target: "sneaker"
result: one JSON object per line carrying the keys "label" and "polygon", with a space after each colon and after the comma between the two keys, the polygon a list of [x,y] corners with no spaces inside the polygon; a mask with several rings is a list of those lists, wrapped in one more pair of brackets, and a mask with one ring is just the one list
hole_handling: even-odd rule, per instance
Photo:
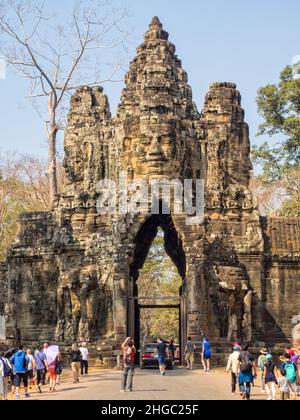
{"label": "sneaker", "polygon": [[16,399],[20,399],[20,395],[19,394],[15,394]]}
{"label": "sneaker", "polygon": [[267,392],[265,390],[261,390],[261,393],[264,394]]}
{"label": "sneaker", "polygon": [[122,393],[125,393],[126,391],[127,390],[123,389],[119,391]]}
{"label": "sneaker", "polygon": [[134,391],[131,389],[129,389],[125,392],[129,392],[129,393]]}
{"label": "sneaker", "polygon": [[30,394],[29,393],[25,393],[25,398],[30,398]]}

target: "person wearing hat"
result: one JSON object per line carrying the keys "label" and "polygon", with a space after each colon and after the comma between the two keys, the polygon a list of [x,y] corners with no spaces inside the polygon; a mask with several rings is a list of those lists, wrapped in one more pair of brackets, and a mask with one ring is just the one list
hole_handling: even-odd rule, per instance
{"label": "person wearing hat", "polygon": [[263,348],[260,352],[261,354],[258,360],[258,366],[260,370],[261,374],[261,392],[264,393],[265,393],[265,366],[267,362],[268,361],[266,356],[269,354],[267,353],[269,353],[267,348]]}
{"label": "person wearing hat", "polygon": [[88,375],[88,362],[89,352],[87,348],[87,345],[84,341],[79,349],[81,354],[81,375]]}
{"label": "person wearing hat", "polygon": [[268,400],[276,400],[276,385],[278,385],[277,378],[277,369],[275,364],[273,360],[273,356],[271,354],[267,354],[266,356],[267,362],[265,366],[265,379],[266,389],[268,396]]}
{"label": "person wearing hat", "polygon": [[232,393],[235,394],[236,392],[237,381],[238,379],[237,375],[239,359],[240,351],[241,351],[240,347],[237,343],[233,348],[233,352],[234,353],[230,354],[226,370],[227,374],[231,371],[232,385]]}

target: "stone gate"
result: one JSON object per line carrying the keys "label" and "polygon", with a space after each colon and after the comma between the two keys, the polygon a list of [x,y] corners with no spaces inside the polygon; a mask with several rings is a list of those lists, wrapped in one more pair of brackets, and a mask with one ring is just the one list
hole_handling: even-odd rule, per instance
{"label": "stone gate", "polygon": [[[210,86],[201,114],[194,103],[187,75],[159,19],[154,17],[126,76],[126,83],[115,118],[111,116],[108,100],[100,87],[81,87],[72,98],[65,138],[65,166],[68,184],[49,212],[22,214],[19,236],[7,258],[8,291],[5,312],[7,338],[29,342],[53,341],[67,345],[77,340],[92,343],[102,340],[118,343],[128,335],[134,335],[137,323],[136,298],[138,291],[138,277],[158,228],[164,230],[166,250],[182,277],[181,304],[182,345],[189,334],[197,341],[204,332],[213,341],[240,339],[251,342],[260,340],[272,344],[292,339],[293,321],[300,313],[300,219],[261,218],[249,188],[251,170],[249,132],[241,105],[241,96],[234,83],[215,83]],[[121,172],[129,182],[142,179],[150,183],[154,180],[203,179],[205,183],[205,218],[197,223],[188,223],[194,215],[171,211],[167,214],[121,213],[99,214],[97,203],[99,198],[98,183],[104,179],[114,180],[119,187]]]}

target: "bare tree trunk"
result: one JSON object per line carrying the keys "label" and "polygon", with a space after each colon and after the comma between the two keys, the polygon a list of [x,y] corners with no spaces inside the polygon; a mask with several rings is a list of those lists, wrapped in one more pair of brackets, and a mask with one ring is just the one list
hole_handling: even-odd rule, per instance
{"label": "bare tree trunk", "polygon": [[52,130],[49,132],[48,139],[48,165],[49,187],[51,204],[55,200],[55,196],[58,192],[57,183],[57,166],[56,145],[56,140],[57,134],[56,130]]}
{"label": "bare tree trunk", "polygon": [[49,184],[50,198],[52,204],[58,191],[57,182],[57,139],[58,127],[56,123],[56,103],[57,99],[55,91],[49,95],[48,102],[48,106],[50,117],[48,133],[48,168]]}

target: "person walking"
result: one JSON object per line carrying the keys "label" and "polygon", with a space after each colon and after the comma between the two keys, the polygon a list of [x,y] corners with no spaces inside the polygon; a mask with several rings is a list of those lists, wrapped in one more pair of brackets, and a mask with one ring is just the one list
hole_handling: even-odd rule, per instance
{"label": "person walking", "polygon": [[268,400],[276,400],[276,385],[278,384],[277,379],[277,369],[275,364],[273,361],[273,356],[269,353],[266,357],[267,361],[265,365],[264,374],[265,381],[267,394],[268,394]]}
{"label": "person walking", "polygon": [[49,347],[46,356],[47,356],[48,372],[48,377],[50,389],[49,388],[50,392],[54,392],[56,391],[57,377],[57,363],[60,358],[60,355],[58,349],[55,349],[55,353],[54,351],[49,354],[49,349],[51,349],[51,347]]}
{"label": "person walking", "polygon": [[240,347],[237,345],[233,347],[233,352],[229,357],[226,371],[228,375],[230,371],[231,373],[231,385],[232,393],[235,394],[238,380],[238,373],[237,375],[240,352]]}
{"label": "person walking", "polygon": [[20,397],[20,386],[23,381],[25,393],[25,398],[29,398],[30,396],[29,392],[28,391],[28,376],[27,372],[28,368],[28,364],[30,363],[30,360],[26,353],[23,351],[23,347],[24,346],[20,345],[18,350],[9,360],[13,367],[15,374],[16,397],[18,400]]}
{"label": "person walking", "polygon": [[251,394],[251,384],[253,384],[254,379],[256,376],[256,369],[253,356],[248,350],[248,345],[243,345],[243,351],[240,353],[238,361],[237,372],[239,379],[239,383],[242,396],[243,400],[244,399],[250,400]]}
{"label": "person walking", "polygon": [[70,357],[71,362],[71,366],[73,374],[74,384],[79,382],[80,369],[81,365],[82,357],[81,353],[77,345],[78,344],[73,344],[72,349],[72,350],[69,355]]}
{"label": "person walking", "polygon": [[167,349],[167,346],[164,340],[160,337],[159,337],[157,341],[158,342],[156,350],[157,356],[158,354],[158,358],[160,373],[163,376],[167,375],[166,374],[166,363],[167,357],[166,353]]}
{"label": "person walking", "polygon": [[258,367],[260,371],[261,375],[260,374],[261,382],[261,393],[265,393],[266,392],[265,387],[265,366],[267,362],[268,361],[266,356],[270,353],[269,352],[267,348],[265,348],[260,351],[261,354],[258,360]]}
{"label": "person walking", "polygon": [[285,375],[288,381],[292,391],[295,400],[297,399],[299,392],[299,390],[297,384],[297,371],[298,369],[296,365],[292,362],[290,353],[286,353],[283,358],[283,362],[280,368],[281,372],[285,372]]}
{"label": "person walking", "polygon": [[[10,375],[11,393],[12,396],[16,395],[15,394],[16,389],[15,384],[16,380],[15,379],[15,373],[13,365],[9,362],[12,367],[12,369]],[[17,351],[17,349],[11,349],[6,353],[4,357],[9,361],[10,361],[10,359]]]}
{"label": "person walking", "polygon": [[7,400],[8,398],[8,383],[12,370],[12,366],[7,358],[6,358],[4,353],[1,353],[0,360],[0,399],[3,400]]}
{"label": "person walking", "polygon": [[193,367],[195,359],[195,346],[192,342],[192,341],[191,337],[188,337],[187,343],[185,349],[185,360],[187,364],[187,369],[193,369]]}
{"label": "person walking", "polygon": [[88,375],[88,362],[89,352],[87,348],[87,345],[84,341],[81,346],[79,350],[80,350],[82,358],[81,361],[81,374],[83,377],[84,373],[86,375]]}
{"label": "person walking", "polygon": [[42,393],[42,389],[41,386],[45,386],[46,384],[46,374],[48,370],[48,366],[47,359],[46,355],[43,350],[45,349],[41,345],[40,349],[35,352],[35,357],[34,355],[36,370],[37,385],[39,393]]}
{"label": "person walking", "polygon": [[128,337],[124,342],[121,347],[123,356],[123,366],[121,386],[121,392],[133,392],[133,380],[135,369],[135,361],[136,349],[132,338]]}
{"label": "person walking", "polygon": [[282,401],[286,400],[290,400],[291,390],[291,388],[288,380],[286,377],[286,371],[284,370],[280,370],[278,381],[278,386],[280,390],[280,398]]}
{"label": "person walking", "polygon": [[29,385],[29,389],[32,390],[33,385],[34,387],[35,369],[35,360],[33,355],[32,354],[32,350],[30,349],[27,350],[27,355],[30,361],[29,360],[27,371]]}
{"label": "person walking", "polygon": [[172,362],[173,367],[175,364],[175,352],[176,348],[174,342],[173,338],[172,340],[171,338],[168,346],[168,350],[171,356]]}
{"label": "person walking", "polygon": [[202,348],[202,361],[203,367],[205,372],[210,372],[210,368],[211,350],[211,346],[207,338],[208,337],[203,337]]}

